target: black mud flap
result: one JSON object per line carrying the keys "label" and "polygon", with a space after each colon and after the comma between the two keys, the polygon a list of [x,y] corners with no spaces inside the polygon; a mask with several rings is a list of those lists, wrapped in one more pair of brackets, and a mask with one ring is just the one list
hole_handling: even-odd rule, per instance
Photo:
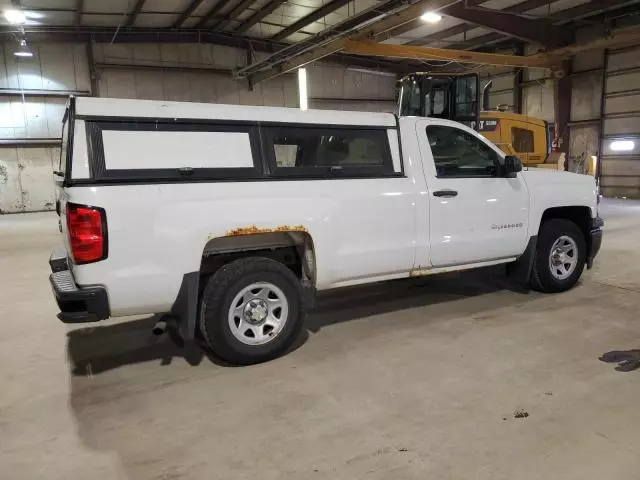
{"label": "black mud flap", "polygon": [[528,282],[530,278],[533,267],[537,244],[537,236],[531,236],[525,251],[517,260],[511,263],[507,264],[507,275],[515,280],[519,281]]}
{"label": "black mud flap", "polygon": [[173,305],[170,314],[177,320],[178,332],[185,342],[194,341],[198,310],[199,272],[192,272],[184,275],[179,291],[178,295]]}

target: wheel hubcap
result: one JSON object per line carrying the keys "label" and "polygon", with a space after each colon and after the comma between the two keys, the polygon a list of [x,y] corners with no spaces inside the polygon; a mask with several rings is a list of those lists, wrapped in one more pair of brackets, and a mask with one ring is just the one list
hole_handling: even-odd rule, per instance
{"label": "wheel hubcap", "polygon": [[245,287],[236,295],[231,303],[228,316],[229,326],[233,336],[243,343],[249,345],[261,345],[273,340],[282,330],[288,318],[288,302],[282,290],[275,285],[265,282],[258,282]]}
{"label": "wheel hubcap", "polygon": [[251,300],[248,302],[246,304],[243,312],[244,318],[249,324],[254,325],[258,325],[263,324],[268,315],[268,307],[266,303],[262,300]]}
{"label": "wheel hubcap", "polygon": [[551,248],[549,260],[550,271],[551,271],[553,277],[559,280],[565,280],[575,271],[578,261],[578,250],[576,242],[570,236],[562,236],[556,240]]}

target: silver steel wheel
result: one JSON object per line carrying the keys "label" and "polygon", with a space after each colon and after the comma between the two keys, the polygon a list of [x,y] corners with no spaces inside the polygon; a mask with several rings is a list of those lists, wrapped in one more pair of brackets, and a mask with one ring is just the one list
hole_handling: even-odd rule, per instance
{"label": "silver steel wheel", "polygon": [[282,330],[287,320],[289,311],[289,304],[282,290],[273,284],[265,282],[258,282],[245,287],[236,295],[231,303],[228,315],[229,326],[232,333],[240,342],[249,345],[262,345],[274,339]]}
{"label": "silver steel wheel", "polygon": [[578,264],[578,248],[576,242],[569,236],[563,235],[556,240],[552,246],[549,259],[549,266],[553,277],[558,280],[564,280],[571,276],[575,270]]}

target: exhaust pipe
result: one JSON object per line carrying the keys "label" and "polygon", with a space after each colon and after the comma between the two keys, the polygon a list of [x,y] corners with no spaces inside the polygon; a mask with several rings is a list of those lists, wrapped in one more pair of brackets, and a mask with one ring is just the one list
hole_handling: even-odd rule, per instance
{"label": "exhaust pipe", "polygon": [[492,87],[493,82],[491,79],[484,87],[482,93],[482,110],[485,111],[489,111],[490,109],[490,91]]}
{"label": "exhaust pipe", "polygon": [[152,333],[157,336],[161,336],[162,335],[166,332],[167,328],[167,322],[162,319],[157,321],[152,329]]}

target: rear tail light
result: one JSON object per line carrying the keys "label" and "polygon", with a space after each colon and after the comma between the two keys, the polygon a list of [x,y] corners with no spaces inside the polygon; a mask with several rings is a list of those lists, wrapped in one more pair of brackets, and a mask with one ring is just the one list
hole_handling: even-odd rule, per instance
{"label": "rear tail light", "polygon": [[72,257],[76,264],[84,264],[98,261],[107,257],[106,218],[104,210],[100,208],[71,204],[68,203],[66,215],[68,231]]}

